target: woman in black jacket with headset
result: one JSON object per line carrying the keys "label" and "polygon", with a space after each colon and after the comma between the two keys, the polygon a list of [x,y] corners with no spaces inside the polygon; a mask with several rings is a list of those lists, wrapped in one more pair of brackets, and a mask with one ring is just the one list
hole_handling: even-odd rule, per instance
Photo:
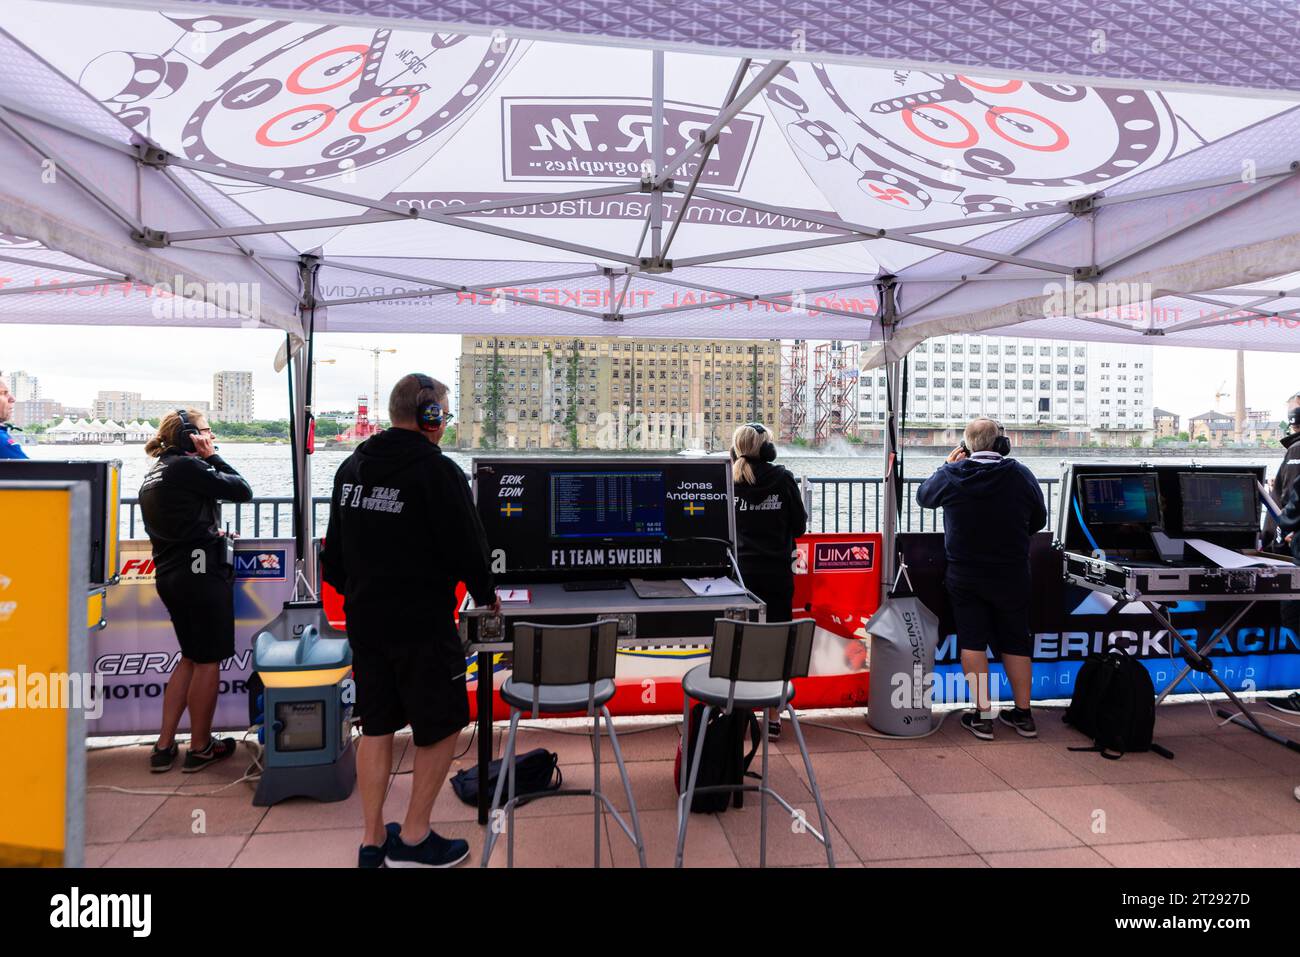
{"label": "woman in black jacket with headset", "polygon": [[[806,513],[797,480],[787,468],[774,464],[777,452],[770,430],[758,422],[739,426],[734,432],[731,450],[739,565],[746,587],[765,602],[767,622],[786,622],[791,621],[794,585],[795,540],[806,531]],[[780,735],[779,717],[769,714],[769,735]]]}
{"label": "woman in black jacket with headset", "polygon": [[174,739],[182,714],[189,709],[192,740],[182,770],[189,774],[232,755],[237,747],[233,738],[215,738],[210,734],[219,688],[221,662],[234,654],[234,578],[232,542],[220,531],[220,502],[250,502],[253,492],[246,480],[215,453],[212,430],[201,411],[181,408],[162,417],[156,436],[145,445],[145,452],[158,460],[142,482],[139,498],[146,531],[152,546],[156,587],[172,621],[182,655],[164,692],[162,727],[149,764],[155,774],[171,770],[179,751]]}

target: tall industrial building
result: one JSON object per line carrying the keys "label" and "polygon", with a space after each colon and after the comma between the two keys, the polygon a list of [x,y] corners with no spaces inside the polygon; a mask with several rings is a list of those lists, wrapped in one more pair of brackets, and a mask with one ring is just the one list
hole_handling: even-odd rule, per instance
{"label": "tall industrial building", "polygon": [[[1052,427],[1068,431],[1104,433],[1112,438],[1150,433],[1153,428],[1152,350],[1150,346],[969,335],[940,337],[920,344],[909,355],[907,422],[913,425],[956,426],[980,414],[996,417],[1008,428]],[[880,369],[861,373],[859,420],[864,428],[883,422],[886,416],[885,373]]]}
{"label": "tall industrial building", "polygon": [[41,398],[38,377],[30,374],[23,370],[14,370],[3,374],[3,378],[7,380],[12,396],[16,402],[24,402],[37,400]]}
{"label": "tall industrial building", "polygon": [[593,337],[585,338],[464,336],[457,374],[457,445],[461,447],[631,449],[726,448],[736,426],[756,419],[775,426],[779,415],[781,344],[770,340],[711,341]]}
{"label": "tall industrial building", "polygon": [[239,371],[223,370],[213,374],[212,416],[215,421],[225,422],[246,423],[253,421],[254,403],[253,376],[251,371]]}

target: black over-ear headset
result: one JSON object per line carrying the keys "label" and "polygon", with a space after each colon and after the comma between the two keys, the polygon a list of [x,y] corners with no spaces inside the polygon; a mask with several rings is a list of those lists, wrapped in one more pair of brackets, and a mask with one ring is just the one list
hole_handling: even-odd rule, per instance
{"label": "black over-ear headset", "polygon": [[199,434],[199,429],[190,421],[187,411],[183,408],[176,408],[176,412],[179,418],[181,426],[178,436],[178,448],[184,452],[195,452],[192,436]]}
{"label": "black over-ear headset", "polygon": [[[770,441],[764,441],[760,446],[758,457],[761,461],[769,463],[775,460],[777,456],[777,450],[775,444]],[[762,424],[754,422],[746,424],[762,437],[767,435],[767,429]],[[731,460],[735,461],[737,457],[734,446],[730,451]]]}
{"label": "black over-ear headset", "polygon": [[1009,455],[1011,451],[1011,444],[1009,439],[1006,435],[1004,427],[1000,421],[995,419],[998,430],[998,434],[992,446],[992,451],[1000,455],[1005,456]]}
{"label": "black over-ear headset", "polygon": [[[1006,456],[1010,454],[1012,446],[1009,439],[1006,435],[1004,427],[1000,421],[995,419],[989,418],[997,424],[998,434],[991,447],[991,451],[1002,456]],[[963,438],[959,446],[970,455],[970,451]]]}
{"label": "black over-ear headset", "polygon": [[[417,426],[424,431],[431,431],[440,427],[443,423],[443,409],[435,398],[420,404],[416,413]],[[433,379],[423,374],[414,374],[422,390],[435,390],[436,386]]]}

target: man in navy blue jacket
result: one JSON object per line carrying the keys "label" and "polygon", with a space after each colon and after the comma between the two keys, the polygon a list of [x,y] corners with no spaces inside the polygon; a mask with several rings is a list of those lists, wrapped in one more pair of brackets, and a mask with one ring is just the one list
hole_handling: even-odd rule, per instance
{"label": "man in navy blue jacket", "polygon": [[15,438],[11,435],[9,421],[14,405],[14,399],[5,380],[0,379],[0,459],[8,458],[24,459],[28,457]]}
{"label": "man in navy blue jacket", "polygon": [[1046,526],[1046,508],[1039,482],[1026,466],[1008,457],[1009,445],[998,422],[982,416],[967,424],[963,442],[916,492],[921,507],[943,509],[947,568],[945,580],[955,618],[961,661],[977,710],[963,714],[960,724],[981,740],[993,739],[992,713],[988,693],[988,648],[1000,657],[1014,693],[1015,708],[1002,710],[997,717],[1024,737],[1036,737],[1036,727],[1029,708],[1032,679],[1032,639],[1029,620],[1031,587],[1029,567],[1030,536]]}

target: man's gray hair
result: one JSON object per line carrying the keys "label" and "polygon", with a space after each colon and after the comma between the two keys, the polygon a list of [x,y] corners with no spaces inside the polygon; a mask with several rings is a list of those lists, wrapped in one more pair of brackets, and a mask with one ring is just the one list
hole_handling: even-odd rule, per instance
{"label": "man's gray hair", "polygon": [[[390,422],[407,424],[416,422],[420,408],[425,402],[434,401],[445,407],[449,391],[449,387],[435,379],[412,373],[404,376],[396,382],[389,396],[388,410]],[[422,377],[432,383],[432,389],[425,388],[421,382]]]}
{"label": "man's gray hair", "polygon": [[964,440],[971,453],[987,451],[992,449],[1000,432],[1000,427],[997,421],[987,417],[981,416],[971,421],[966,427],[964,433]]}

